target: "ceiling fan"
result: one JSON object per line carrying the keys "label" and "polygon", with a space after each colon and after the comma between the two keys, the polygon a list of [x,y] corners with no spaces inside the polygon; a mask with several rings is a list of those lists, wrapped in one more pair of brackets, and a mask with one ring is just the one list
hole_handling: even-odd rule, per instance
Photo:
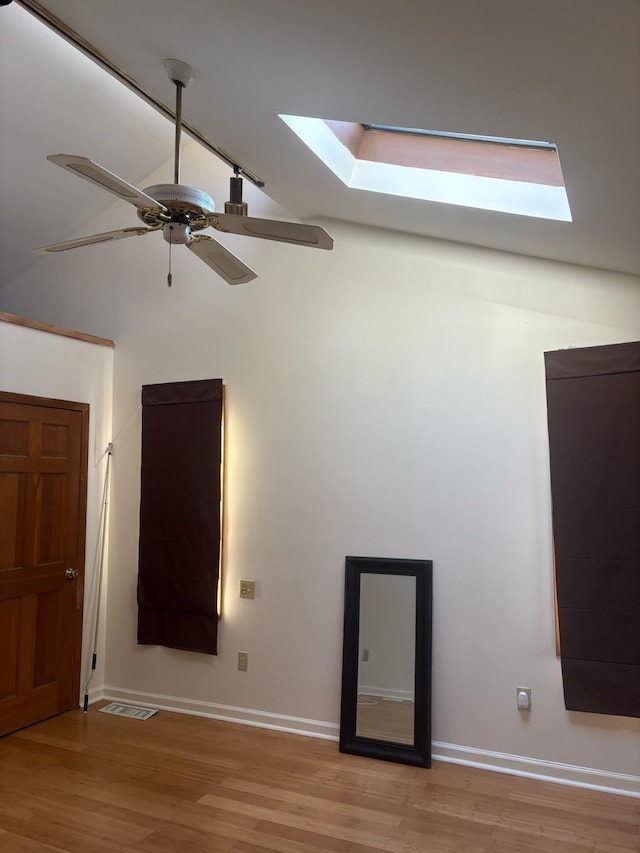
{"label": "ceiling fan", "polygon": [[[230,201],[225,202],[225,213],[216,213],[214,200],[204,190],[180,184],[180,140],[182,125],[182,90],[197,76],[189,64],[168,58],[164,64],[170,79],[176,87],[174,183],[154,185],[140,190],[88,158],[77,155],[57,154],[47,156],[48,160],[91,182],[135,206],[145,227],[130,227],[40,247],[33,251],[43,254],[55,253],[79,247],[162,231],[164,239],[170,244],[183,244],[231,285],[245,283],[257,277],[256,273],[213,237],[197,233],[209,227],[224,233],[237,234],[322,249],[333,249],[333,239],[322,227],[292,222],[249,217],[247,203],[242,200],[242,179],[239,166],[234,166],[234,175],[230,180]],[[171,286],[171,272],[167,282]]]}

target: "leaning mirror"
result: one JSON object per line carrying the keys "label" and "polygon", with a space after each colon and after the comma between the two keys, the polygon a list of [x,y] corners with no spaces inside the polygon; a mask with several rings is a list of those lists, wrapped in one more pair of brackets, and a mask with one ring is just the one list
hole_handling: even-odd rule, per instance
{"label": "leaning mirror", "polygon": [[346,561],[340,751],[425,767],[431,766],[431,739],[430,730],[432,561],[347,556]]}

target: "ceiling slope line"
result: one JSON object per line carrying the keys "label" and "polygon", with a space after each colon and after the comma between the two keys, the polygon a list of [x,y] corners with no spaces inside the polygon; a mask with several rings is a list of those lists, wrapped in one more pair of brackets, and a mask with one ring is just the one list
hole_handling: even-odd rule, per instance
{"label": "ceiling slope line", "polygon": [[[177,119],[173,110],[153,96],[105,56],[93,45],[55,16],[35,0],[16,0],[18,4],[122,83],[137,95],[172,122]],[[204,147],[259,188],[265,187],[265,182],[250,170],[236,161],[233,157],[202,134],[190,124],[183,120],[182,125],[183,130]]]}

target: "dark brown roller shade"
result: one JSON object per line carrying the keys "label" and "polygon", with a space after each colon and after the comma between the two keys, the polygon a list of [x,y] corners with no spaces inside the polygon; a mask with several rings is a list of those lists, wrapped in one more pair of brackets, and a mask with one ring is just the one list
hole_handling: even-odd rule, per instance
{"label": "dark brown roller shade", "polygon": [[545,353],[553,520],[560,641],[565,707],[571,710],[640,717],[640,342]]}
{"label": "dark brown roller shade", "polygon": [[223,389],[222,379],[205,380],[148,385],[142,387],[142,455],[138,586],[138,642],[213,654],[217,653],[217,594],[221,541],[220,527]]}

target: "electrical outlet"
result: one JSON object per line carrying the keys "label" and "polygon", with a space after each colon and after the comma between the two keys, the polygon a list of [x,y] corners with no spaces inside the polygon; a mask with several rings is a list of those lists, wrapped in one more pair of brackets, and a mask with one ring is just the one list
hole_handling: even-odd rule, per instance
{"label": "electrical outlet", "polygon": [[255,580],[240,580],[240,598],[245,599],[255,599]]}
{"label": "electrical outlet", "polygon": [[369,649],[363,649],[362,652],[362,662],[368,662],[369,660]]}
{"label": "electrical outlet", "polygon": [[517,704],[518,710],[524,710],[528,711],[531,710],[531,688],[518,687],[516,688]]}
{"label": "electrical outlet", "polygon": [[238,652],[238,670],[242,672],[248,672],[248,652]]}

